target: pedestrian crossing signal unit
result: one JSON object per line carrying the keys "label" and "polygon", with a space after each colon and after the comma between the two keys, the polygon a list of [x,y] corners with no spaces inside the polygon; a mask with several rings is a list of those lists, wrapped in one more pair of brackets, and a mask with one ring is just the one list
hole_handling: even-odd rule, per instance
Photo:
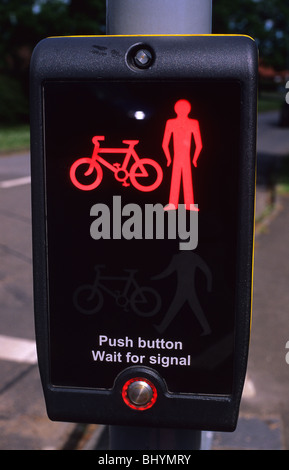
{"label": "pedestrian crossing signal unit", "polygon": [[31,138],[35,319],[40,371],[49,418],[63,421],[203,429],[230,431],[235,428],[245,375],[250,332],[255,182],[257,77],[258,54],[255,42],[248,36],[119,36],[62,37],[45,39],[34,50],[31,65]]}

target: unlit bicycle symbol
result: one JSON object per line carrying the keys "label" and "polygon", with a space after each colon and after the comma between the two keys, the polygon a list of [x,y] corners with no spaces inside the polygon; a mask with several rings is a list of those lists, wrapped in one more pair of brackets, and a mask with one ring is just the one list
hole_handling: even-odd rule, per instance
{"label": "unlit bicycle symbol", "polygon": [[[128,274],[123,276],[106,276],[101,273],[101,269],[106,267],[103,265],[95,265],[96,276],[93,283],[82,285],[77,288],[73,296],[74,305],[79,312],[89,315],[96,314],[102,310],[104,303],[104,293],[115,299],[116,305],[126,311],[132,310],[137,315],[143,317],[151,317],[155,315],[159,312],[161,305],[161,298],[155,290],[149,287],[143,287],[139,285],[135,278],[136,274],[138,270],[129,269],[123,270]],[[108,286],[112,281],[123,282],[124,286],[122,290],[116,290],[112,289]]]}

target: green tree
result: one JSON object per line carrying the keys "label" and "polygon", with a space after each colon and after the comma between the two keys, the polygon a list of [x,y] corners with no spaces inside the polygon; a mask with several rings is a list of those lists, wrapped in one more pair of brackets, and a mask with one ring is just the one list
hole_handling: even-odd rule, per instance
{"label": "green tree", "polygon": [[0,0],[0,105],[1,109],[0,122],[10,122],[28,119],[28,105],[29,65],[32,52],[37,43],[42,39],[49,36],[81,35],[100,34],[105,32],[105,0]]}
{"label": "green tree", "polygon": [[23,48],[26,47],[33,49],[37,42],[48,36],[54,36],[97,34],[104,32],[105,18],[105,0],[0,0],[0,69],[7,68],[15,68],[18,73],[20,67],[28,65],[23,63]]}
{"label": "green tree", "polygon": [[213,0],[213,33],[238,34],[246,34],[256,39],[260,52],[260,56],[266,63],[271,65],[278,69],[289,68],[289,1],[279,0]]}

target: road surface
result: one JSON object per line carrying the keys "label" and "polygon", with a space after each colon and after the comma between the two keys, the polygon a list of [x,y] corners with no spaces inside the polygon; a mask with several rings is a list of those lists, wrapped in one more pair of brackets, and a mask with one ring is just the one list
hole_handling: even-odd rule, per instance
{"label": "road surface", "polygon": [[37,365],[34,331],[33,312],[31,218],[30,205],[30,154],[23,154],[4,157],[0,157],[0,450],[24,450],[57,449],[62,447],[74,425],[50,422],[46,416],[45,408]]}

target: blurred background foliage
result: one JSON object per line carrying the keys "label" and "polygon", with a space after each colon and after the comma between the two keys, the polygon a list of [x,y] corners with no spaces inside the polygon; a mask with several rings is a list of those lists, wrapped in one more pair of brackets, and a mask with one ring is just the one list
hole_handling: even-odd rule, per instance
{"label": "blurred background foliage", "polygon": [[[48,36],[105,34],[105,18],[106,4],[105,0],[0,0],[0,124],[9,126],[29,122],[29,65],[32,52],[37,42]],[[289,69],[289,0],[213,0],[213,33],[248,34],[257,40],[260,50],[260,56],[264,65],[278,71]]]}
{"label": "blurred background foliage", "polygon": [[246,34],[252,37],[257,41],[260,51],[260,56],[264,64],[272,66],[274,69],[279,70],[289,69],[289,0],[213,0],[213,28],[215,32],[220,32],[228,34]]}
{"label": "blurred background foliage", "polygon": [[105,0],[0,0],[0,124],[5,125],[29,123],[29,65],[32,52],[36,44],[42,39],[49,36],[105,34]]}

